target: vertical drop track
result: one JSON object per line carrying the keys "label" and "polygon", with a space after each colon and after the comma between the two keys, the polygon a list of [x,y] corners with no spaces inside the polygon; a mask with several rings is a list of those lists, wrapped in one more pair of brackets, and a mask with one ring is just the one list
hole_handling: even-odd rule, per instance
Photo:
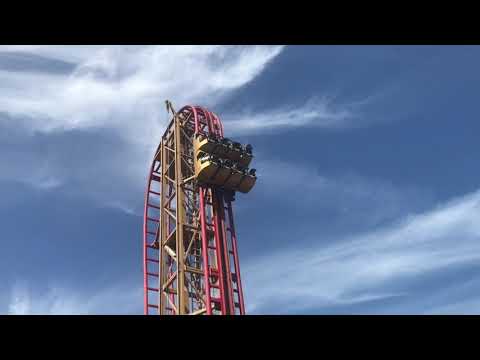
{"label": "vertical drop track", "polygon": [[199,106],[185,106],[174,116],[160,142],[151,165],[146,188],[143,232],[144,238],[144,314],[187,314],[230,315],[245,313],[238,255],[238,248],[234,222],[232,195],[221,188],[206,184],[199,184],[194,176],[193,139],[198,134],[213,136],[219,139],[223,138],[223,125],[217,115]]}

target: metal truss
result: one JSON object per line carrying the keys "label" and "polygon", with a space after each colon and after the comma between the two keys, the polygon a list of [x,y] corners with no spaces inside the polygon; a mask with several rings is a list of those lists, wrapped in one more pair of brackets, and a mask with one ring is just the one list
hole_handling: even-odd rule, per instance
{"label": "metal truss", "polygon": [[145,201],[143,234],[144,238],[144,313],[166,315],[232,315],[245,313],[243,294],[242,290],[232,202],[233,193],[216,186],[199,183],[195,177],[193,140],[196,135],[211,135],[223,138],[223,125],[217,115],[199,106],[186,106],[174,115],[161,140],[154,157],[149,173]]}

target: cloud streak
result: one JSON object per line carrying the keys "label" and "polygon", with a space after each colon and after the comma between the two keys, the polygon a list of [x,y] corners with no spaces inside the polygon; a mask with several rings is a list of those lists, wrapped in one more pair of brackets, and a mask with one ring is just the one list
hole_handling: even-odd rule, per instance
{"label": "cloud streak", "polygon": [[[115,198],[114,208],[131,210],[135,205],[131,199],[141,199],[148,163],[167,122],[164,100],[169,98],[178,106],[187,103],[198,103],[213,106],[237,89],[254,79],[283,50],[281,46],[66,46],[0,46],[0,125],[7,149],[0,154],[0,180],[21,181],[40,189],[58,188],[63,184],[75,184],[76,192],[97,198],[108,205]],[[53,72],[60,60],[72,65],[70,72]],[[18,64],[28,63],[28,71],[19,66],[13,70],[5,62],[11,63],[14,55]],[[42,67],[33,66],[41,59]],[[116,185],[112,187],[112,179],[116,179]]]}
{"label": "cloud streak", "polygon": [[346,104],[336,104],[334,97],[322,96],[324,97],[314,96],[301,105],[290,105],[268,110],[261,112],[256,112],[248,109],[238,114],[228,115],[224,119],[230,131],[236,135],[242,135],[252,133],[260,133],[291,128],[314,127],[322,129],[339,129],[353,128],[367,125],[368,121],[361,116],[361,107],[371,102],[370,97],[363,101],[354,102]]}
{"label": "cloud streak", "polygon": [[51,286],[43,291],[33,291],[31,287],[25,282],[20,281],[15,284],[12,290],[7,313],[10,315],[76,315],[99,314],[130,314],[141,313],[142,301],[142,288],[129,287],[125,285],[118,285],[100,289],[94,293],[82,292],[59,286]]}
{"label": "cloud streak", "polygon": [[395,219],[413,210],[426,209],[432,202],[432,194],[426,189],[418,187],[397,187],[387,180],[362,176],[348,172],[335,174],[322,172],[314,167],[305,164],[282,161],[275,159],[264,159],[260,153],[255,163],[258,168],[257,174],[259,179],[254,192],[269,199],[269,202],[276,200],[281,193],[282,204],[278,204],[288,209],[293,203],[297,212],[306,222],[311,222],[320,216],[332,215],[331,221],[348,222],[350,227],[353,223],[372,226],[387,220]]}
{"label": "cloud streak", "polygon": [[[214,106],[257,77],[284,48],[280,46],[19,46],[0,46],[0,125],[4,131],[21,140],[11,148],[19,147],[11,157],[0,155],[0,163],[9,164],[10,171],[0,174],[0,179],[22,179],[38,189],[50,189],[74,182],[78,190],[98,198],[102,202],[111,203],[111,198],[116,197],[116,209],[127,209],[130,214],[136,206],[130,199],[140,198],[149,161],[167,122],[164,106],[164,99],[173,99],[174,104],[197,103]],[[332,97],[313,98],[299,107],[289,106],[258,113],[248,110],[235,117],[221,114],[232,136],[292,127],[318,126],[324,128],[340,128],[359,124],[358,107],[361,103],[337,105]],[[47,71],[45,66],[35,70],[31,63],[37,61],[39,57],[52,61],[51,67],[56,66],[53,60],[71,63],[71,71],[58,73]],[[2,69],[2,57],[21,56],[21,62],[30,57],[29,71]],[[90,134],[103,134],[96,140],[111,145],[107,154],[101,146],[88,146],[77,138]],[[128,197],[113,192],[106,179],[122,179],[123,194],[136,194]],[[25,146],[31,148],[36,137],[51,138],[50,145],[24,151]],[[23,168],[16,170],[19,163],[30,168],[30,177],[23,177]],[[58,138],[70,139],[69,150]],[[69,154],[68,161],[61,156],[61,152]],[[100,171],[105,174],[101,177],[92,176]]]}
{"label": "cloud streak", "polygon": [[[408,283],[424,276],[456,266],[467,265],[480,260],[480,190],[421,214],[409,216],[397,223],[356,236],[339,239],[334,245],[326,246],[293,247],[255,259],[243,266],[249,311],[258,313],[267,312],[297,312],[306,309],[322,312],[322,309],[332,306],[350,305],[372,299],[384,299],[394,296],[408,297],[410,293]],[[320,239],[311,239],[310,244],[315,244]]]}
{"label": "cloud streak", "polygon": [[[20,51],[29,51],[32,55],[44,54],[57,59],[77,60],[74,70],[68,74],[56,74],[41,72],[0,71],[0,111],[12,116],[27,119],[30,127],[43,132],[98,127],[114,128],[131,141],[137,143],[152,143],[151,133],[160,133],[163,126],[159,121],[164,115],[164,99],[172,99],[176,104],[193,103],[215,104],[231,91],[244,85],[257,76],[270,61],[282,51],[282,46],[221,47],[217,46],[108,46],[74,50],[71,58],[65,57],[67,49],[55,47],[19,47]],[[7,51],[16,50],[8,46]]]}

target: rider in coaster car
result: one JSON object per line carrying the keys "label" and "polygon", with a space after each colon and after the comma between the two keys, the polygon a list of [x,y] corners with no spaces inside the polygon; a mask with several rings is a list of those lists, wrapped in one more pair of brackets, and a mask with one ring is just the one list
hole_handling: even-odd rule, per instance
{"label": "rider in coaster car", "polygon": [[240,143],[236,142],[232,142],[232,149],[238,151],[242,151],[242,145]]}
{"label": "rider in coaster car", "polygon": [[213,142],[217,142],[216,143],[218,142],[217,136],[211,133],[207,135],[208,139]]}
{"label": "rider in coaster car", "polygon": [[243,166],[242,166],[238,163],[234,163],[232,167],[232,169],[236,170],[243,173],[246,168]]}
{"label": "rider in coaster car", "polygon": [[222,138],[220,141],[222,144],[228,148],[232,147],[231,146],[232,141],[230,139],[226,138]]}
{"label": "rider in coaster car", "polygon": [[218,158],[215,156],[211,154],[206,154],[200,158],[200,160],[202,163],[206,161],[211,161],[213,163],[218,163]]}
{"label": "rider in coaster car", "polygon": [[225,167],[230,168],[235,164],[232,163],[234,162],[228,159],[224,159],[226,160],[223,160],[223,164],[221,164]]}

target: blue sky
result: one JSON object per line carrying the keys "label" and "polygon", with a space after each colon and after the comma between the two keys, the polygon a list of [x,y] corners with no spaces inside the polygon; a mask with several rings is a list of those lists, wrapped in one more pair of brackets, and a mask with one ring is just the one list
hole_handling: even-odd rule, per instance
{"label": "blue sky", "polygon": [[241,265],[248,314],[413,314],[480,313],[480,173],[477,157],[479,142],[480,47],[474,46],[93,46],[0,46],[0,229],[0,313],[67,314],[142,314],[142,210],[145,181],[151,157],[167,122],[164,100],[169,98],[177,108],[190,103],[205,105],[222,117],[227,136],[253,144],[259,181],[249,195],[238,194],[235,206]]}

